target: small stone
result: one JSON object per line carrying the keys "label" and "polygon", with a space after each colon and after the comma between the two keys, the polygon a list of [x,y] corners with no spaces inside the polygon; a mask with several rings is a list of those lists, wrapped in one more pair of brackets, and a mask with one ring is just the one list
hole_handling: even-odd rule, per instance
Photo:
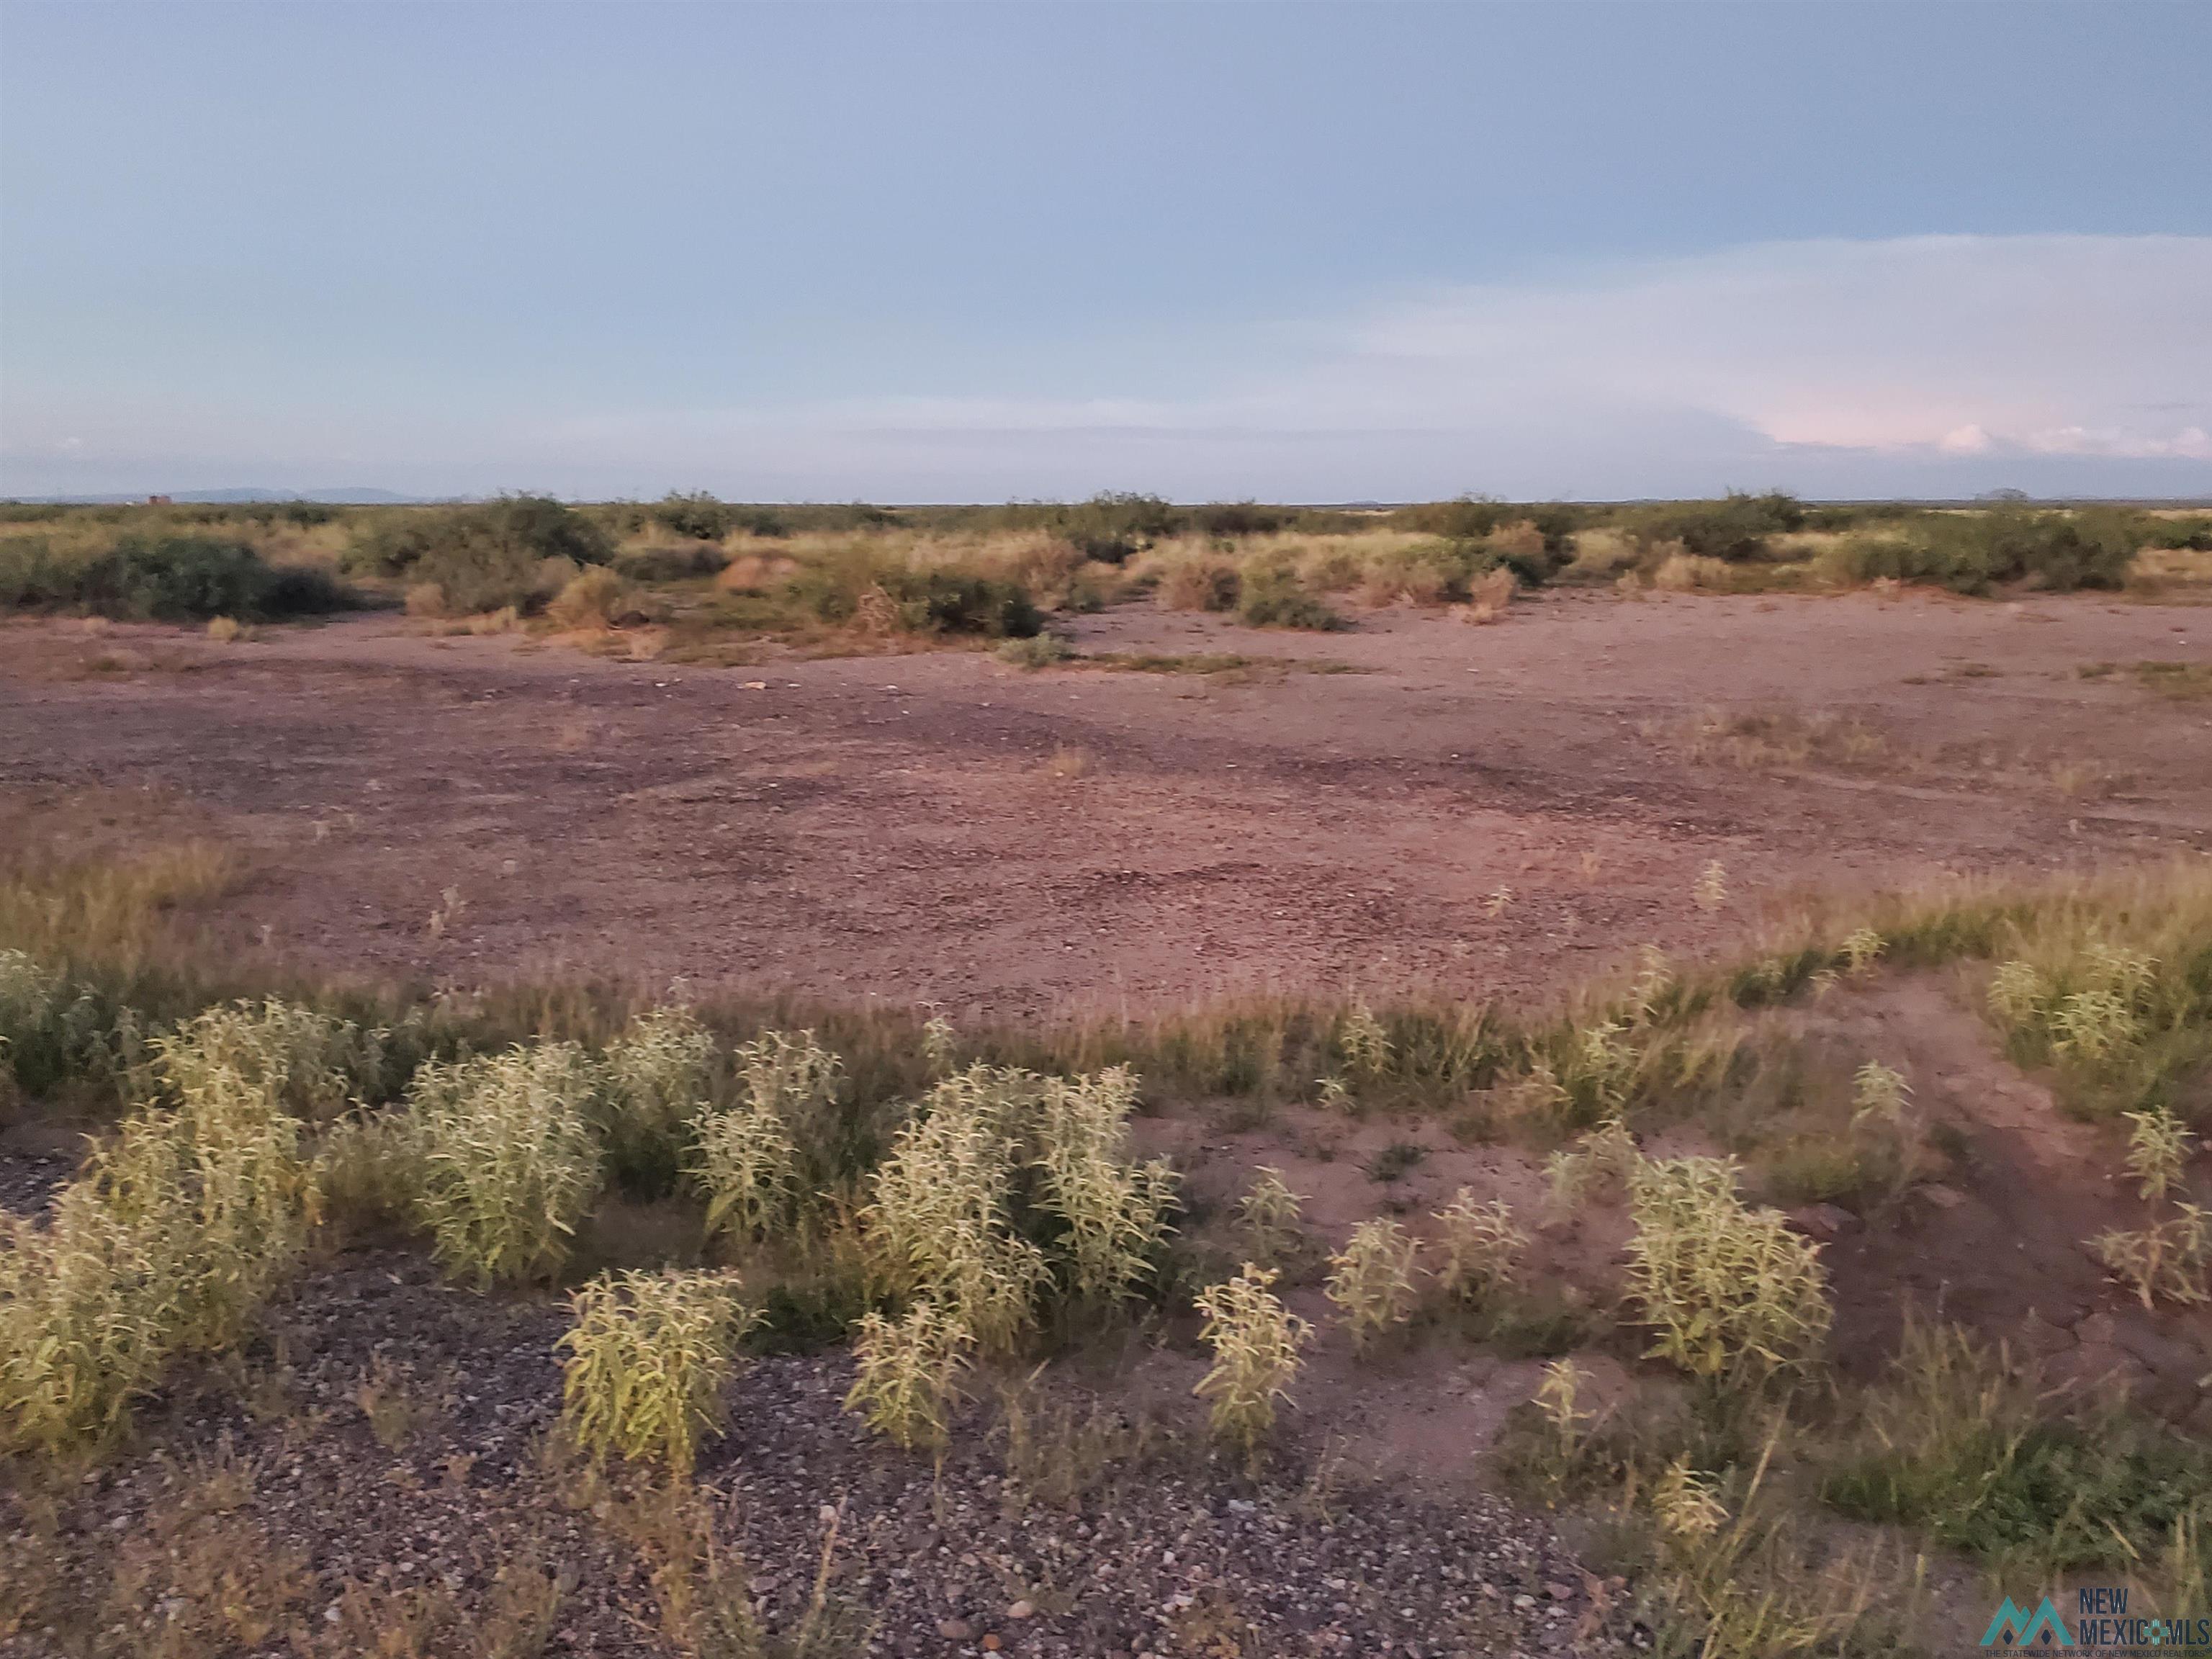
{"label": "small stone", "polygon": [[1817,1203],[1788,1212],[1788,1219],[1796,1230],[1817,1241],[1832,1240],[1856,1228],[1860,1219],[1850,1212],[1832,1204]]}
{"label": "small stone", "polygon": [[1553,1581],[1546,1583],[1546,1593],[1555,1601],[1564,1601],[1570,1599],[1573,1594],[1573,1588],[1564,1583]]}
{"label": "small stone", "polygon": [[938,1626],[939,1635],[945,1639],[954,1641],[966,1641],[973,1638],[974,1632],[971,1626],[963,1620],[954,1619],[948,1619],[940,1621]]}
{"label": "small stone", "polygon": [[995,1652],[1002,1648],[1002,1640],[996,1633],[988,1633],[982,1638],[981,1644],[984,1650]]}
{"label": "small stone", "polygon": [[1036,1610],[1030,1600],[1023,1599],[1014,1602],[1006,1609],[1006,1617],[1014,1620],[1025,1620],[1034,1616]]}

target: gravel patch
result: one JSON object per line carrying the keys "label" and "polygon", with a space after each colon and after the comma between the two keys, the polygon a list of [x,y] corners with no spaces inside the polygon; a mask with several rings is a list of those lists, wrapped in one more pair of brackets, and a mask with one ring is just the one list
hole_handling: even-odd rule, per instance
{"label": "gravel patch", "polygon": [[[710,1447],[696,1474],[720,1550],[744,1562],[746,1589],[770,1631],[792,1632],[804,1617],[833,1524],[830,1600],[862,1635],[836,1651],[903,1658],[997,1652],[1040,1656],[1516,1656],[1624,1654],[1649,1641],[1613,1613],[1620,1586],[1587,1575],[1545,1522],[1481,1493],[1449,1503],[1296,1468],[1251,1481],[1188,1439],[1156,1438],[1047,1503],[1035,1489],[1058,1480],[1013,1479],[997,1412],[972,1407],[941,1465],[878,1440],[841,1407],[851,1366],[840,1352],[754,1359],[730,1386],[730,1434]],[[624,1655],[676,1651],[658,1637],[659,1594],[624,1516],[636,1482],[597,1480],[546,1451],[560,1397],[553,1344],[567,1323],[560,1302],[481,1297],[439,1284],[418,1256],[360,1255],[305,1280],[244,1361],[212,1366],[144,1411],[132,1447],[60,1490],[0,1492],[0,1553],[40,1569],[49,1600],[0,1644],[8,1659],[69,1652],[68,1630],[108,1620],[110,1651],[151,1650],[163,1624],[196,1617],[191,1586],[147,1594],[147,1605],[89,1611],[132,1552],[175,1559],[180,1506],[227,1490],[226,1535],[294,1568],[265,1642],[182,1652],[329,1654],[358,1587],[472,1609],[487,1601],[501,1561],[544,1559],[569,1584],[546,1652]],[[1021,1468],[1058,1473],[1053,1455],[1032,1452]]]}

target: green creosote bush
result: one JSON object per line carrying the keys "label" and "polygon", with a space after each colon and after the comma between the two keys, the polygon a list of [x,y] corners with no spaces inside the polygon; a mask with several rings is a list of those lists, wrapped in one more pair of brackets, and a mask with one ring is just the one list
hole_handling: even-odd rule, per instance
{"label": "green creosote bush", "polygon": [[1214,1353],[1214,1364],[1192,1392],[1211,1401],[1210,1428],[1215,1436],[1252,1458],[1275,1422],[1277,1401],[1289,1399],[1288,1389],[1301,1367],[1300,1352],[1313,1338],[1312,1326],[1287,1310],[1271,1289],[1278,1273],[1248,1263],[1237,1275],[1200,1291],[1194,1304],[1204,1319],[1199,1340]]}
{"label": "green creosote bush", "polygon": [[860,1413],[872,1428],[908,1449],[940,1449],[949,1438],[951,1412],[958,1396],[957,1379],[966,1366],[975,1340],[962,1324],[932,1301],[921,1300],[895,1322],[872,1310],[859,1322],[853,1346],[857,1376],[845,1400],[846,1409]]}
{"label": "green creosote bush", "polygon": [[1326,603],[1304,589],[1291,569],[1263,567],[1243,573],[1237,604],[1237,618],[1247,625],[1326,631],[1346,628],[1346,620]]}
{"label": "green creosote bush", "polygon": [[172,536],[155,539],[129,535],[95,554],[59,554],[39,539],[0,539],[0,609],[60,611],[93,614],[123,621],[204,622],[221,616],[258,623],[345,609],[351,597],[327,572],[310,567],[272,566],[245,544],[208,537]]}
{"label": "green creosote bush", "polygon": [[563,1429],[574,1443],[594,1454],[616,1453],[634,1462],[658,1462],[677,1474],[690,1473],[702,1439],[720,1431],[723,1422],[722,1389],[734,1369],[737,1343],[758,1316],[738,1303],[736,1281],[726,1274],[701,1271],[625,1272],[599,1277],[572,1294],[575,1325],[557,1345],[567,1352],[563,1366]]}
{"label": "green creosote bush", "polygon": [[514,495],[474,507],[398,512],[377,516],[348,549],[343,562],[349,571],[400,579],[419,592],[436,591],[429,609],[450,615],[475,615],[511,605],[526,611],[538,609],[583,567],[606,564],[613,556],[612,543],[591,519],[550,498]]}
{"label": "green creosote bush", "polygon": [[884,556],[863,545],[799,569],[784,585],[785,597],[826,623],[858,625],[888,632],[922,635],[977,635],[993,639],[1026,638],[1042,629],[1043,617],[1020,583],[950,566],[917,568]]}
{"label": "green creosote bush", "polygon": [[719,541],[738,526],[739,512],[704,490],[690,495],[672,491],[649,509],[652,520],[674,534],[705,542]]}
{"label": "green creosote bush", "polygon": [[601,1153],[592,1127],[599,1075],[580,1047],[572,1042],[547,1042],[453,1063],[427,1062],[418,1070],[409,1091],[410,1111],[420,1137],[422,1170],[418,1209],[442,1266],[479,1284],[551,1275],[566,1259],[569,1239],[599,1188]]}
{"label": "green creosote bush", "polygon": [[2024,584],[2051,592],[2122,587],[2145,534],[2137,516],[2123,513],[2047,511],[2008,507],[1974,514],[1923,514],[1907,522],[1852,534],[1830,556],[1835,573],[1847,581],[1863,582],[1882,578],[1942,586],[1963,593],[1983,593],[1999,586]]}
{"label": "green creosote bush", "polygon": [[556,628],[573,631],[602,630],[650,619],[653,612],[645,598],[623,574],[605,565],[586,568],[563,583],[546,605],[546,617]]}

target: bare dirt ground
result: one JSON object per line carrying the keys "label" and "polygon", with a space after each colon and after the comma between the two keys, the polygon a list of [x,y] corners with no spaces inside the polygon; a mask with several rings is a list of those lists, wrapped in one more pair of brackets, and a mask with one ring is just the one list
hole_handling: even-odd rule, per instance
{"label": "bare dirt ground", "polygon": [[[1388,611],[1333,635],[1263,632],[1139,605],[1075,622],[1084,653],[1236,653],[1283,665],[1212,676],[1066,666],[1025,673],[975,652],[888,655],[713,669],[607,660],[555,643],[419,637],[395,617],[360,618],[225,645],[178,630],[20,622],[0,634],[0,833],[20,832],[88,785],[106,792],[122,838],[154,817],[248,848],[247,882],[232,905],[240,948],[307,967],[470,983],[582,972],[836,1000],[936,1001],[957,1018],[1158,1007],[1271,988],[1540,994],[1650,941],[1677,951],[1714,948],[1795,891],[1898,885],[1940,871],[2026,870],[2212,845],[2212,705],[2157,697],[2124,672],[2084,679],[2087,665],[2207,659],[2212,620],[2188,610],[2072,597],[1999,604],[1934,597],[1620,599],[1567,592],[1520,605],[1489,628]],[[1698,872],[1719,860],[1733,896],[1709,915],[1692,902]]]}
{"label": "bare dirt ground", "polygon": [[[846,1003],[936,1001],[958,1021],[1173,1007],[1248,992],[1424,989],[1530,1006],[1652,942],[1680,957],[1718,953],[1798,895],[1898,887],[1942,872],[2032,872],[2212,848],[2212,704],[2154,696],[2127,665],[2211,657],[2204,612],[2096,599],[1620,598],[1547,594],[1484,628],[1395,611],[1333,635],[1265,633],[1138,606],[1075,622],[1081,652],[1255,659],[1231,674],[1018,668],[958,651],[708,668],[605,659],[556,642],[424,637],[384,617],[222,644],[180,630],[16,623],[0,632],[0,837],[97,850],[202,833],[242,849],[243,879],[223,908],[240,964],[468,984],[589,975]],[[944,1467],[887,1452],[838,1408],[849,1363],[836,1354],[760,1359],[734,1384],[733,1430],[700,1474],[753,1597],[786,1627],[804,1602],[827,1526],[842,1528],[836,1589],[875,1620],[875,1653],[1611,1655],[1651,1642],[1548,1522],[1484,1492],[1484,1455],[1541,1364],[1423,1328],[1356,1357],[1321,1294],[1320,1250],[1380,1210],[1420,1231],[1460,1185],[1508,1200],[1536,1235],[1531,1276],[1582,1296],[1613,1279],[1627,1222],[1617,1201],[1552,1206],[1538,1151],[1458,1140],[1448,1124],[1282,1105],[1256,1121],[1198,1101],[1140,1124],[1146,1151],[1171,1153],[1214,1233],[1261,1163],[1304,1194],[1311,1244],[1284,1282],[1291,1305],[1322,1327],[1284,1434],[1280,1480],[1245,1483],[1203,1460],[1191,1387],[1204,1362],[1187,1339],[1098,1359],[1119,1448],[1065,1509],[1025,1488],[1010,1420],[981,1401]],[[441,1290],[416,1257],[353,1251],[285,1298],[240,1367],[167,1390],[141,1431],[159,1451],[83,1482],[34,1534],[27,1507],[0,1539],[130,1652],[201,1617],[190,1563],[228,1553],[264,1561],[271,1644],[300,1656],[392,1650],[393,1608],[478,1605],[499,1562],[536,1549],[572,1581],[549,1651],[653,1652],[657,1587],[617,1504],[543,1461],[559,1308]],[[2000,1053],[1960,971],[1874,975],[1771,1017],[1844,1070],[1878,1056],[1911,1078],[1916,1109],[1965,1150],[1887,1212],[1800,1211],[1834,1279],[1838,1368],[1871,1376],[1908,1301],[2006,1338],[2059,1382],[2130,1388],[2172,1419],[2212,1432],[2212,1314],[2141,1310],[2111,1285],[2081,1241],[2136,1218],[2112,1129],[2075,1123]],[[1656,1384],[1620,1336],[1579,1351],[1599,1407],[1644,1410]],[[0,1155],[0,1206],[35,1208],[69,1165],[51,1146]],[[396,1376],[415,1402],[398,1431],[369,1408]],[[34,1627],[0,1638],[0,1654],[64,1651]],[[1692,889],[1717,860],[1730,896],[1701,908]],[[220,1515],[185,1503],[196,1488],[235,1490]],[[1042,1437],[1050,1462],[1091,1432]],[[443,1626],[418,1650],[464,1652]]]}

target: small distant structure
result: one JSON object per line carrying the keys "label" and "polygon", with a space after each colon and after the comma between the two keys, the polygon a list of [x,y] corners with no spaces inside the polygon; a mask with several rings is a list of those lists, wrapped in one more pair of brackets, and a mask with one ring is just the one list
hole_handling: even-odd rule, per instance
{"label": "small distant structure", "polygon": [[153,494],[146,497],[146,504],[151,506],[167,506],[173,504],[171,496],[165,494]]}
{"label": "small distant structure", "polygon": [[2027,492],[2020,489],[2007,487],[1983,492],[1975,498],[1979,501],[2007,503],[2029,501],[2032,498]]}

